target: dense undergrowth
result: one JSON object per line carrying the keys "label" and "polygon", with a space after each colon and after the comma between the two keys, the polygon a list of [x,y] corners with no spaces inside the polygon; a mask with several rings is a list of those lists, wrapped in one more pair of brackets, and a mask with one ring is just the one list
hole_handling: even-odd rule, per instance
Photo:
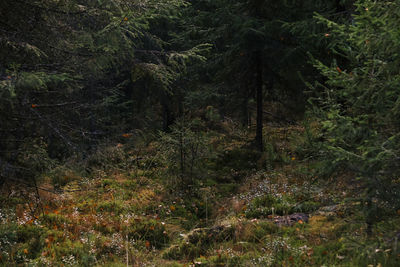
{"label": "dense undergrowth", "polygon": [[398,246],[400,214],[383,215],[373,226],[372,233],[368,233],[358,196],[358,186],[351,173],[344,173],[339,177],[320,179],[317,172],[319,161],[306,158],[310,131],[301,126],[265,126],[266,151],[262,154],[251,149],[252,136],[230,123],[221,123],[219,131],[184,129],[187,147],[183,147],[186,158],[185,163],[170,155],[181,151],[176,142],[178,130],[148,142],[134,142],[134,136],[125,135],[121,143],[101,148],[89,158],[60,166],[43,175],[38,191],[23,189],[17,184],[9,183],[2,188],[0,218],[0,266],[271,266],[397,266],[400,260],[400,250]]}

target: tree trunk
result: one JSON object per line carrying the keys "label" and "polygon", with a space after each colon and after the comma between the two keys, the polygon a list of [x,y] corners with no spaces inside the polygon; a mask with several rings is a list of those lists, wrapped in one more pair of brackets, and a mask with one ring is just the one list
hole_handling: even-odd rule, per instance
{"label": "tree trunk", "polygon": [[175,119],[174,118],[173,113],[171,107],[172,100],[168,93],[164,92],[163,92],[161,96],[161,102],[163,115],[162,113],[163,122],[163,126],[162,124],[163,130],[164,132],[168,132],[170,131],[169,127],[173,124]]}
{"label": "tree trunk", "polygon": [[256,94],[257,108],[256,129],[256,138],[255,136],[256,145],[260,152],[263,152],[263,135],[262,137],[263,129],[263,77],[262,54],[259,50],[255,53],[256,67]]}
{"label": "tree trunk", "polygon": [[240,88],[241,92],[242,103],[241,104],[241,118],[242,126],[247,127],[249,126],[249,118],[248,101],[248,93],[244,88]]}

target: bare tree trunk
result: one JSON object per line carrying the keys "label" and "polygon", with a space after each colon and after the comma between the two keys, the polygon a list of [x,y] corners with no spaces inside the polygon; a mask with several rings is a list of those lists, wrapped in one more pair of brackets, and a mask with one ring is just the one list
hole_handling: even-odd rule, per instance
{"label": "bare tree trunk", "polygon": [[262,137],[263,131],[263,78],[262,53],[258,50],[256,53],[255,51],[256,69],[256,94],[257,108],[256,129],[256,135],[255,139],[257,147],[260,151],[261,152],[263,152],[263,135]]}

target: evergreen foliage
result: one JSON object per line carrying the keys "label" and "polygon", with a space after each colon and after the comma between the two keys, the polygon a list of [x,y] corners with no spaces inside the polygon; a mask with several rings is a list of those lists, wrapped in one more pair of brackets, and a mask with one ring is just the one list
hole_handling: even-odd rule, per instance
{"label": "evergreen foliage", "polygon": [[400,250],[398,246],[400,214],[400,56],[400,3],[387,0],[155,0],[0,0],[0,266],[152,265],[173,266],[189,264],[211,266],[397,266]]}
{"label": "evergreen foliage", "polygon": [[319,20],[327,26],[333,40],[332,51],[340,60],[334,61],[327,65],[318,60],[314,60],[315,65],[326,79],[325,84],[317,83],[313,88],[324,88],[320,96],[314,99],[319,108],[317,113],[321,116],[325,157],[329,160],[330,169],[353,171],[362,185],[362,202],[364,206],[367,222],[371,224],[382,218],[382,212],[397,210],[399,206],[399,188],[398,184],[399,166],[398,162],[399,152],[399,123],[397,115],[399,111],[399,60],[398,56],[399,44],[399,37],[397,29],[400,25],[397,19],[400,13],[400,7],[392,1],[357,1],[352,24],[343,24],[337,23],[318,15]]}

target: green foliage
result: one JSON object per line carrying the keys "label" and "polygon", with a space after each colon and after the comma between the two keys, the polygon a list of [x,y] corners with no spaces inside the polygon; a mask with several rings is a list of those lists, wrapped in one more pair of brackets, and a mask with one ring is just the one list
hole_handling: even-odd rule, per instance
{"label": "green foliage", "polygon": [[199,121],[195,121],[190,122],[181,117],[172,127],[170,133],[160,133],[160,137],[159,150],[163,159],[172,175],[179,176],[181,180],[181,185],[194,185],[194,178],[204,178],[203,174],[201,173],[204,162],[210,155],[210,152],[208,147],[206,134],[203,132]]}
{"label": "green foliage", "polygon": [[382,209],[388,209],[389,205],[393,211],[400,207],[398,194],[399,190],[397,176],[399,172],[398,163],[399,147],[398,128],[399,124],[397,115],[399,94],[398,88],[399,72],[399,58],[397,54],[399,43],[399,36],[394,29],[400,26],[397,18],[400,13],[400,8],[397,3],[390,1],[355,1],[356,10],[353,24],[337,24],[319,15],[320,22],[326,24],[335,40],[332,46],[332,52],[341,60],[333,61],[330,66],[314,59],[315,66],[326,78],[326,85],[316,84],[313,88],[324,88],[323,93],[314,101],[320,106],[320,115],[324,141],[324,150],[329,158],[326,158],[336,171],[345,170],[353,172],[363,187],[362,201],[365,211],[366,221],[369,225],[383,218],[376,215],[375,211]]}
{"label": "green foliage", "polygon": [[44,245],[41,241],[41,238],[45,231],[45,230],[37,226],[33,225],[16,225],[18,224],[7,225],[5,224],[0,227],[0,254],[1,256],[0,263],[4,262],[5,263],[10,262],[19,263],[23,263],[25,259],[33,259],[39,256],[40,252]]}
{"label": "green foliage", "polygon": [[294,201],[290,196],[275,197],[272,195],[267,194],[267,195],[262,196],[254,198],[248,206],[245,212],[247,218],[264,218],[270,215],[285,215],[290,214],[294,205]]}
{"label": "green foliage", "polygon": [[146,241],[150,243],[150,246],[154,247],[158,249],[163,247],[169,243],[170,238],[166,230],[165,225],[158,221],[152,219],[142,218],[134,220],[129,224],[125,230],[129,238],[136,240]]}
{"label": "green foliage", "polygon": [[127,156],[122,149],[116,146],[108,146],[104,147],[98,147],[96,151],[89,156],[86,160],[86,166],[89,170],[100,169],[109,169],[110,166],[118,166],[122,168],[126,167],[127,164],[126,157]]}
{"label": "green foliage", "polygon": [[60,188],[65,186],[69,183],[80,180],[82,176],[79,172],[73,170],[72,171],[70,167],[66,166],[57,166],[49,171],[49,172],[45,174],[45,177],[49,177],[51,182],[54,187],[60,189]]}
{"label": "green foliage", "polygon": [[100,212],[108,212],[113,213],[117,215],[121,214],[126,208],[122,202],[118,201],[109,201],[105,202],[102,202],[98,204],[97,210]]}

